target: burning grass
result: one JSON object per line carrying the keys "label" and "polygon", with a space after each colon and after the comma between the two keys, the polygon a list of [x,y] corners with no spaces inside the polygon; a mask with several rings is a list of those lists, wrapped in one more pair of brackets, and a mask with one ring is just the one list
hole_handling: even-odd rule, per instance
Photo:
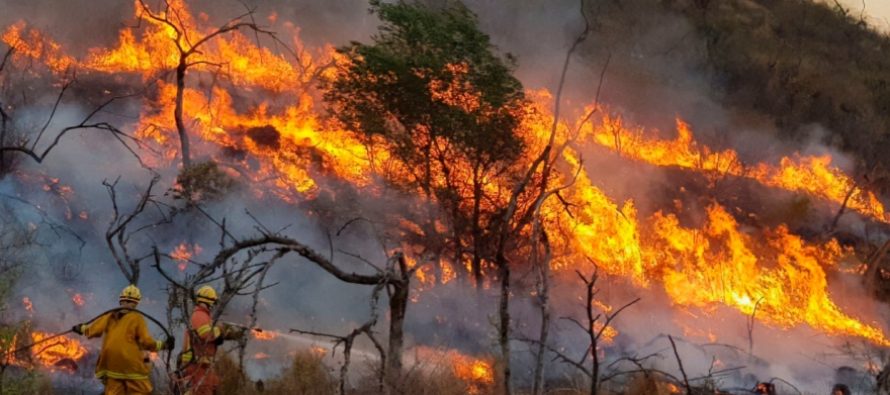
{"label": "burning grass", "polygon": [[[757,310],[757,319],[781,329],[805,324],[831,335],[859,336],[879,345],[890,345],[879,326],[843,311],[828,292],[828,278],[835,262],[847,253],[836,240],[809,241],[785,225],[752,229],[739,223],[731,208],[712,200],[697,211],[701,220],[689,221],[683,216],[693,210],[679,204],[641,216],[634,201],[614,199],[583,164],[584,147],[600,146],[618,153],[621,157],[655,166],[681,168],[715,180],[724,177],[747,179],[772,188],[804,194],[847,207],[877,221],[888,222],[882,203],[872,192],[857,187],[854,178],[837,167],[830,156],[787,156],[773,163],[744,164],[734,149],[717,150],[696,141],[689,124],[678,118],[675,139],[663,139],[654,131],[624,124],[620,118],[607,117],[597,122],[559,123],[554,143],[566,148],[559,152],[560,170],[544,188],[568,185],[557,199],[547,200],[541,209],[542,224],[553,237],[554,270],[564,273],[587,269],[589,259],[610,275],[625,278],[640,288],[663,287],[674,305],[699,307],[706,312],[722,304],[748,316]],[[412,167],[398,160],[394,143],[366,136],[324,119],[317,109],[310,81],[319,76],[338,77],[323,64],[343,65],[344,60],[327,47],[315,52],[299,50],[295,60],[261,47],[244,34],[235,32],[216,38],[190,60],[195,64],[190,81],[213,75],[213,86],[183,89],[183,110],[190,132],[199,139],[213,160],[183,169],[178,180],[184,200],[218,199],[234,185],[218,164],[244,171],[234,176],[245,179],[258,195],[271,194],[291,203],[312,200],[322,192],[325,178],[334,178],[355,189],[379,193],[369,186],[381,178],[406,187],[407,192],[442,206],[453,198],[454,211],[470,218],[473,211],[497,212],[513,190],[517,170],[525,169],[550,136],[552,96],[528,92],[532,99],[523,110],[517,136],[528,149],[501,174],[483,174],[484,184],[475,191],[464,183],[478,174],[461,154],[444,155],[430,168],[429,188],[449,192],[446,195],[411,189]],[[13,62],[40,61],[56,74],[75,66],[102,78],[136,73],[152,87],[133,127],[141,137],[160,147],[154,165],[171,167],[178,152],[173,122],[178,88],[156,77],[173,68],[181,56],[175,46],[189,46],[158,21],[146,20],[146,24],[122,29],[113,48],[94,48],[86,59],[76,60],[48,36],[19,22],[7,29],[1,39],[15,48]],[[423,359],[440,358],[449,369],[409,373],[404,380],[405,392],[483,394],[496,390],[493,361],[448,351],[435,356],[430,352]],[[328,370],[314,353],[298,353],[291,367],[263,387],[274,393],[330,393],[335,385]],[[470,85],[432,81],[428,92],[438,103],[473,113],[480,108],[480,94]],[[453,262],[438,262],[441,273],[418,271],[419,280],[426,288],[467,275],[467,264],[459,257]],[[187,35],[200,36],[207,33],[182,0],[168,2]],[[169,253],[183,272],[201,247],[182,243]],[[423,237],[450,231],[439,223],[429,227],[401,217],[402,227]],[[66,358],[76,360],[83,355],[63,344],[59,350],[47,350],[45,364],[56,365]],[[252,392],[243,382],[243,374],[226,361],[220,367],[231,381],[226,387]],[[73,192],[55,180],[45,187],[68,199]],[[467,63],[454,63],[447,66],[450,73],[462,76],[470,71]],[[437,136],[424,143],[447,148],[452,142]],[[253,333],[257,340],[273,340],[274,333]],[[208,65],[221,63],[229,65],[223,74]],[[476,208],[471,205],[475,194],[485,196]],[[455,235],[454,245],[470,244]],[[297,35],[292,36],[294,45],[303,49]],[[649,393],[662,393],[660,388],[646,387]],[[84,299],[72,298],[78,306]]]}

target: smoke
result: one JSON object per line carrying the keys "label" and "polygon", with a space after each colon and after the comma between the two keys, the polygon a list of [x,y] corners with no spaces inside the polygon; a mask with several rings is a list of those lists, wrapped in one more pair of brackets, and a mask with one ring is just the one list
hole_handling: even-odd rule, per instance
{"label": "smoke", "polygon": [[[566,119],[574,119],[601,89],[600,102],[608,104],[607,110],[643,127],[659,129],[670,137],[677,116],[691,123],[701,139],[716,148],[732,147],[751,162],[775,160],[790,153],[831,154],[835,164],[852,171],[852,160],[824,143],[826,132],[817,124],[804,131],[806,141],[782,142],[770,120],[749,110],[730,107],[721,101],[719,84],[705,69],[704,41],[683,17],[642,0],[623,3],[594,2],[588,11],[594,30],[571,61],[564,95]],[[115,305],[118,292],[125,284],[104,242],[112,204],[102,182],[117,180],[122,213],[130,210],[152,176],[119,142],[91,133],[71,133],[43,164],[24,161],[23,173],[60,179],[44,191],[45,181],[5,179],[0,183],[0,193],[18,196],[42,209],[9,201],[20,222],[40,226],[40,246],[32,264],[19,285],[19,295],[33,299],[37,326],[60,331]],[[725,378],[736,385],[751,387],[755,378],[784,377],[816,392],[828,387],[834,369],[847,364],[861,369],[861,360],[839,341],[805,327],[784,329],[754,324],[752,355],[748,355],[747,317],[729,308],[684,308],[672,305],[661,288],[640,289],[619,279],[603,278],[601,298],[614,307],[640,296],[643,301],[624,312],[614,323],[620,334],[604,349],[609,358],[658,352],[654,367],[679,375],[664,334],[679,338],[679,350],[688,373],[697,376],[716,370],[745,366]],[[518,56],[517,74],[528,88],[556,90],[566,51],[585,25],[576,0],[505,2],[478,0],[466,2],[501,51]],[[290,257],[279,262],[269,276],[277,284],[261,295],[259,326],[282,331],[297,328],[341,333],[367,318],[369,288],[342,283],[302,259]],[[310,211],[269,197],[258,198],[244,185],[206,209],[214,218],[226,218],[229,232],[242,236],[256,234],[257,225],[279,230],[325,253],[331,236],[335,247],[377,263],[385,260],[386,247],[373,237],[377,230],[365,225],[336,236],[336,227],[350,217],[345,212],[334,226]],[[479,354],[490,352],[494,332],[490,322],[497,302],[496,289],[472,290],[455,282],[424,292],[408,311],[409,344],[439,345]],[[115,1],[65,2],[0,0],[0,26],[23,19],[47,32],[78,55],[91,47],[112,45],[120,27],[131,18],[131,3]],[[310,46],[368,40],[379,23],[362,0],[323,1],[253,1],[263,22],[286,30],[291,22]],[[664,207],[678,195],[678,180],[690,178],[678,172],[630,162],[604,149],[584,149],[586,169],[617,203],[633,198],[643,218]],[[194,260],[211,260],[221,237],[217,227],[196,216],[178,219],[169,232],[138,240],[142,249],[154,244],[167,253],[182,243],[203,247]],[[885,317],[887,312],[864,294],[853,276],[837,275],[830,290],[844,305],[844,310],[865,317]],[[424,204],[393,192],[382,199],[366,198],[356,191],[330,198],[356,212],[392,211]],[[554,317],[582,317],[577,298],[584,292],[570,271],[554,279]],[[152,268],[145,268],[143,309],[154,316],[163,317],[165,304],[164,282]],[[520,334],[535,336],[539,319],[535,298],[516,294],[514,313]],[[583,333],[565,320],[556,320],[554,340],[580,358],[586,343]],[[242,4],[204,0],[192,4],[220,23],[244,10]],[[80,121],[90,109],[72,103],[61,108],[49,128],[50,132]],[[118,124],[139,114],[138,102],[101,116]],[[20,110],[22,126],[36,124],[46,115],[45,102],[30,113]],[[242,323],[250,300],[237,300],[225,318]],[[164,168],[158,195],[172,189],[177,169]],[[337,262],[355,271],[370,271],[367,266],[336,251]],[[856,234],[864,234],[864,222],[846,215],[840,226]],[[776,201],[776,191],[751,191],[750,200]],[[517,289],[531,289],[534,276],[526,272],[518,274]],[[521,352],[516,362],[520,372],[529,372],[530,353]],[[68,301],[75,292],[86,295],[87,305],[79,308]],[[250,365],[256,375],[272,375],[276,368]],[[57,186],[70,187],[74,195],[59,195]],[[565,370],[553,367],[551,375],[557,377]],[[53,228],[59,223],[74,234]],[[266,345],[254,344],[255,349],[268,350]],[[479,299],[467,302],[475,291]]]}

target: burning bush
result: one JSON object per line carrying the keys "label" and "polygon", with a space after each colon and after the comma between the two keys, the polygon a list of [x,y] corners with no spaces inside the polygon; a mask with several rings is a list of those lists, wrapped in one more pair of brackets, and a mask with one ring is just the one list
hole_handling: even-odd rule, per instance
{"label": "burning bush", "polygon": [[174,198],[186,200],[187,202],[210,201],[222,198],[234,185],[234,181],[229,175],[222,171],[214,161],[207,161],[194,164],[182,170],[177,177],[176,186],[174,189]]}

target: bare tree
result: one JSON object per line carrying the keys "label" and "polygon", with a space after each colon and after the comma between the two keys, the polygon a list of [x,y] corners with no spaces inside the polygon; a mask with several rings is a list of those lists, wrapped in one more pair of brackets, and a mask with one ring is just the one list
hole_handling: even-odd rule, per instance
{"label": "bare tree", "polygon": [[134,235],[152,227],[137,225],[136,229],[129,228],[136,224],[135,220],[142,215],[153,198],[152,191],[161,177],[155,173],[146,189],[139,198],[134,208],[129,213],[122,213],[120,208],[116,189],[120,178],[112,182],[102,181],[109,195],[112,205],[112,218],[106,231],[105,236],[106,243],[121,272],[130,284],[138,284],[141,271],[142,262],[148,259],[153,255],[134,256],[129,247],[130,240]]}
{"label": "bare tree", "polygon": [[[160,260],[156,260],[155,267],[170,283],[187,295],[191,295],[199,285],[221,280],[224,285],[219,297],[213,319],[217,320],[234,296],[254,294],[265,288],[255,281],[267,268],[271,261],[261,258],[266,254],[273,254],[273,260],[295,253],[342,281],[347,283],[380,287],[386,290],[389,297],[389,313],[390,319],[388,343],[385,354],[385,375],[390,386],[400,375],[402,354],[404,343],[404,322],[408,304],[410,279],[418,267],[410,268],[401,252],[393,255],[386,266],[375,266],[376,274],[361,274],[344,270],[326,257],[299,241],[269,230],[264,227],[259,227],[260,234],[254,238],[237,239],[226,230],[223,222],[217,222],[223,234],[220,250],[211,262],[202,263],[194,262],[198,270],[184,281],[175,279],[163,269]],[[351,336],[341,337],[351,339],[361,334],[371,335],[371,325],[364,325]],[[181,306],[182,311],[189,311],[188,306]],[[171,257],[156,253],[157,256]]]}
{"label": "bare tree", "polygon": [[296,329],[292,329],[289,331],[303,334],[330,338],[334,340],[334,352],[339,345],[343,345],[343,354],[344,360],[340,370],[339,383],[339,394],[344,395],[347,393],[346,388],[347,379],[349,368],[351,361],[351,352],[355,339],[361,335],[366,335],[373,344],[378,352],[380,359],[380,369],[378,369],[378,391],[383,394],[388,392],[389,389],[386,384],[386,352],[372,330],[379,320],[378,305],[380,294],[386,284],[380,282],[373,290],[370,299],[370,315],[368,320],[362,325],[354,329],[348,334],[343,336],[311,331]]}
{"label": "bare tree", "polygon": [[[562,188],[551,189],[549,182],[552,171],[557,159],[567,143],[556,146],[556,136],[559,122],[562,92],[564,87],[569,63],[574,52],[590,33],[590,23],[585,13],[584,0],[580,0],[580,11],[585,23],[584,29],[573,42],[566,54],[556,95],[554,101],[554,117],[547,145],[529,166],[523,177],[514,187],[507,205],[496,228],[496,250],[494,261],[498,271],[500,286],[500,294],[498,312],[498,340],[502,361],[501,379],[503,382],[505,394],[509,395],[513,392],[511,388],[510,351],[510,315],[509,311],[510,287],[510,267],[506,253],[508,246],[515,241],[511,236],[520,234],[536,217],[544,201],[558,192]],[[526,209],[516,216],[519,203],[531,185],[535,190]]]}
{"label": "bare tree", "polygon": [[233,18],[218,28],[200,37],[190,37],[189,27],[185,25],[179,9],[171,4],[168,0],[164,0],[164,9],[161,13],[153,11],[143,0],[138,0],[146,18],[162,23],[173,31],[173,40],[179,53],[177,65],[175,69],[176,93],[174,119],[179,137],[183,168],[189,168],[191,164],[191,158],[189,138],[186,126],[183,117],[183,107],[186,73],[192,66],[201,65],[222,66],[205,60],[191,61],[191,57],[197,54],[201,54],[201,48],[216,37],[228,33],[244,29],[251,30],[258,34],[262,33],[271,37],[275,37],[273,32],[263,29],[254,22],[253,16],[255,12],[255,8],[248,8],[246,12]]}

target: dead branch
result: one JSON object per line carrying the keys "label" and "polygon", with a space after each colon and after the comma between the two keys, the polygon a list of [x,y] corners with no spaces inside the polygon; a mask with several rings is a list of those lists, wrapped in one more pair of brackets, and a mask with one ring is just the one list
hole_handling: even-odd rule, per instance
{"label": "dead branch", "polygon": [[15,46],[10,46],[5,54],[3,58],[0,62],[0,72],[2,72],[11,56],[12,56],[15,50]]}
{"label": "dead branch", "polygon": [[689,381],[683,366],[682,361],[679,355],[674,341],[672,336],[668,335],[669,340],[675,356],[678,363],[679,369],[682,375],[683,381],[686,389],[687,395],[693,395],[692,388],[689,383]]}
{"label": "dead branch", "polygon": [[573,54],[578,47],[586,38],[590,30],[590,23],[584,11],[584,0],[580,0],[580,10],[585,24],[583,30],[574,41],[566,54],[555,99],[554,118],[547,145],[529,167],[524,176],[514,188],[511,194],[508,205],[504,211],[496,234],[498,234],[495,257],[495,265],[499,271],[501,286],[499,305],[499,326],[498,334],[501,356],[503,360],[501,376],[503,382],[505,395],[512,395],[511,381],[509,337],[510,329],[509,299],[510,293],[510,268],[505,253],[509,239],[509,235],[518,234],[533,218],[532,212],[528,211],[514,222],[514,217],[520,197],[525,191],[534,176],[543,165],[540,183],[540,192],[535,201],[545,198],[550,171],[554,163],[551,157],[558,127],[562,94],[569,64]]}
{"label": "dead branch", "polygon": [[[221,230],[221,248],[212,261],[203,263],[195,262],[196,271],[184,280],[177,280],[163,269],[159,259],[165,255],[155,252],[155,268],[172,285],[186,295],[192,295],[197,286],[211,282],[222,281],[224,286],[212,318],[217,320],[231,299],[243,295],[255,295],[263,289],[263,279],[270,263],[291,253],[299,255],[344,282],[374,286],[374,304],[372,308],[372,323],[357,328],[355,332],[339,338],[345,346],[351,347],[353,339],[362,334],[367,335],[381,355],[380,384],[384,383],[383,377],[396,377],[401,369],[401,354],[403,346],[403,327],[409,294],[410,278],[418,268],[409,268],[402,253],[396,253],[388,259],[385,269],[373,274],[361,274],[344,270],[316,251],[294,239],[275,233],[267,233],[269,228],[259,225],[254,228],[260,232],[259,236],[247,239],[235,239],[225,228],[225,221],[212,220]],[[376,299],[383,289],[388,292],[390,325],[388,348],[385,350],[371,330],[377,319]],[[261,258],[268,253],[275,254],[271,260],[265,261]],[[182,311],[189,311],[186,299],[181,306]],[[226,237],[231,237],[232,243],[225,243]]]}
{"label": "dead branch", "polygon": [[385,379],[385,362],[386,354],[382,347],[373,334],[373,328],[376,324],[379,318],[378,311],[378,302],[380,297],[380,293],[386,286],[385,282],[381,282],[375,286],[372,292],[370,300],[370,315],[368,321],[353,330],[348,334],[343,336],[313,331],[307,331],[296,329],[290,329],[291,332],[330,338],[334,340],[334,352],[338,346],[343,345],[343,351],[344,361],[341,367],[339,381],[339,395],[346,395],[346,385],[350,361],[351,352],[355,339],[362,334],[366,335],[372,342],[379,353],[381,358],[381,366],[378,372],[378,379],[379,389],[383,394]]}
{"label": "dead branch", "polygon": [[42,152],[37,149],[37,144],[52,121],[67,87],[75,81],[73,80],[64,85],[44,125],[28,148],[27,141],[11,146],[5,145],[5,139],[8,133],[7,124],[12,118],[6,113],[2,111],[2,105],[0,105],[0,117],[2,117],[2,129],[0,129],[0,159],[5,152],[17,152],[27,156],[38,163],[42,163],[52,150],[56,148],[67,133],[75,131],[102,131],[107,132],[127,149],[137,160],[143,168],[149,168],[134,149],[125,140],[132,141],[139,144],[137,139],[123,132],[116,127],[107,122],[92,120],[98,113],[116,101],[134,96],[130,95],[115,96],[106,101],[95,108],[77,124],[68,126],[62,129]]}
{"label": "dead branch", "polygon": [[[214,38],[227,33],[247,29],[252,30],[256,34],[264,34],[279,42],[274,32],[264,29],[255,23],[253,16],[255,8],[247,8],[246,12],[233,18],[209,33],[199,38],[193,44],[188,34],[188,28],[179,16],[177,9],[171,5],[169,1],[165,0],[165,9],[163,13],[156,13],[142,0],[138,0],[143,12],[142,15],[157,22],[162,23],[172,30],[174,34],[173,40],[179,52],[178,63],[175,70],[176,80],[176,95],[174,113],[174,119],[180,142],[180,146],[183,168],[191,167],[190,145],[188,133],[183,117],[183,106],[186,74],[191,66],[203,64],[212,63],[207,61],[190,62],[189,58],[195,54],[201,54],[200,48]],[[247,22],[243,20],[249,17],[251,21]],[[170,19],[171,13],[175,20]]]}
{"label": "dead branch", "polygon": [[748,345],[748,351],[749,359],[753,354],[753,332],[754,326],[756,322],[755,319],[756,313],[760,303],[762,302],[764,298],[760,297],[755,304],[751,314],[749,315],[747,323]]}
{"label": "dead branch", "polygon": [[133,233],[128,231],[128,226],[143,213],[148,203],[152,198],[152,191],[160,179],[159,174],[155,174],[146,189],[141,195],[135,207],[128,213],[122,214],[119,206],[116,188],[120,178],[111,183],[103,181],[112,203],[112,218],[106,231],[105,237],[107,245],[119,268],[127,280],[132,284],[137,284],[139,279],[142,260],[146,259],[152,255],[138,258],[131,257],[128,244]]}
{"label": "dead branch", "polygon": [[837,227],[840,219],[843,215],[848,206],[849,201],[854,193],[860,188],[854,183],[847,192],[843,201],[826,232],[826,236],[833,234]]}

